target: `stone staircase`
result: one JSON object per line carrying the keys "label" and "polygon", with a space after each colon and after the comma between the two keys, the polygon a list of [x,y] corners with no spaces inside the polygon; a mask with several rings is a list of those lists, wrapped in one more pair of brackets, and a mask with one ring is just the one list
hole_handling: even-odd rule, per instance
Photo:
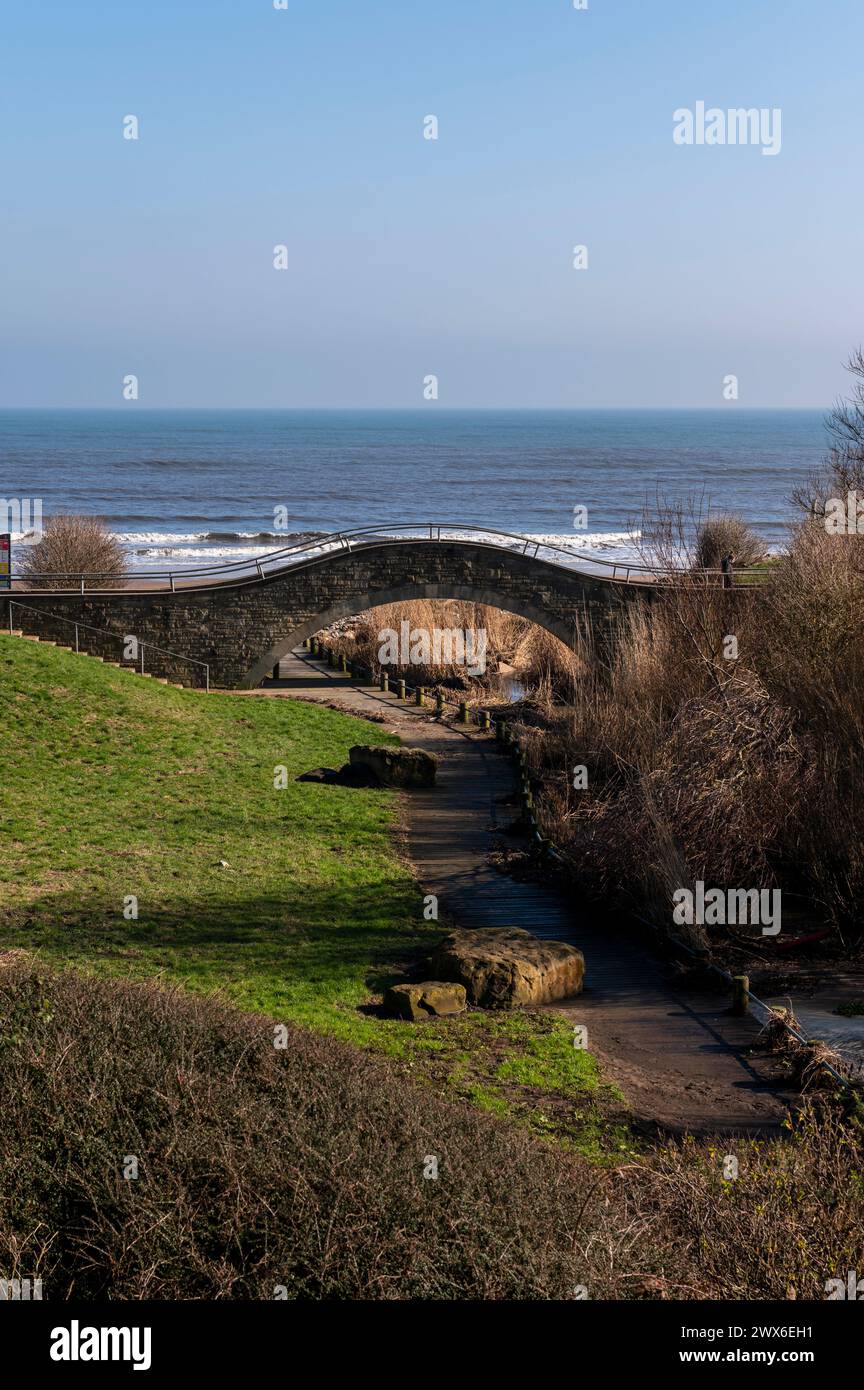
{"label": "stone staircase", "polygon": [[5,629],[4,635],[54,648],[59,651],[64,651],[110,667],[129,671],[140,678],[151,680],[160,685],[169,686],[179,689],[198,689],[198,687],[185,687],[182,682],[171,681],[167,678],[155,676],[149,672],[142,672],[136,667],[130,664],[113,661],[80,649],[76,652],[73,647],[61,644],[55,641],[42,638],[37,635],[26,633],[21,629]]}

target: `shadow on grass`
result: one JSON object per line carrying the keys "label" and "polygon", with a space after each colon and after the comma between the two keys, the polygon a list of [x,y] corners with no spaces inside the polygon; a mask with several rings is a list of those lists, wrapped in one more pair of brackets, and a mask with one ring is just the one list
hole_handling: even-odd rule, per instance
{"label": "shadow on grass", "polygon": [[14,947],[40,952],[45,958],[118,974],[167,974],[204,988],[236,987],[239,979],[254,979],[255,1008],[289,991],[328,1002],[377,992],[419,967],[445,931],[437,923],[422,921],[420,894],[402,878],[361,889],[303,887],[285,901],[274,895],[243,898],[241,888],[232,900],[201,901],[178,895],[151,910],[141,898],[138,920],[126,920],[115,899],[94,891],[82,898],[70,893],[46,895],[26,908],[6,912],[0,922],[0,949]]}

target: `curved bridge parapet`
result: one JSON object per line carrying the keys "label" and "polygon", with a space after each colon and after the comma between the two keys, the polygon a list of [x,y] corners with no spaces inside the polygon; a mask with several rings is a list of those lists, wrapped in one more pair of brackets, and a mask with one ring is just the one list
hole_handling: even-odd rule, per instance
{"label": "curved bridge parapet", "polygon": [[256,687],[279,659],[307,637],[336,620],[381,605],[417,599],[460,600],[491,605],[535,622],[572,647],[584,633],[601,649],[610,647],[623,609],[640,595],[652,598],[659,586],[658,576],[626,566],[608,565],[563,552],[553,560],[554,548],[524,537],[499,539],[499,533],[471,531],[470,538],[440,536],[441,527],[418,534],[392,536],[378,532],[345,533],[240,566],[219,567],[209,571],[175,572],[166,586],[164,575],[128,576],[122,587],[98,588],[99,576],[79,576],[80,585],[66,589],[37,587],[9,595],[40,611],[29,630],[68,646],[70,622],[108,631],[103,654],[95,637],[87,649],[115,660],[118,633],[167,651],[158,673],[182,681],[189,676],[180,661],[172,668],[171,651],[209,665],[212,684],[230,688]]}

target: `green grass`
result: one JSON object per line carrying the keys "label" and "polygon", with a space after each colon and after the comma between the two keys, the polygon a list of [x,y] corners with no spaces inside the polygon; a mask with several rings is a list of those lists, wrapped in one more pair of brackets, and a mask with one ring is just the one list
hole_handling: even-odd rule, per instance
{"label": "green grass", "polygon": [[[345,762],[352,742],[395,742],[377,726],[295,701],[199,694],[157,686],[82,658],[3,637],[0,641],[0,685],[3,695],[0,747],[5,782],[1,815],[5,851],[0,869],[0,929],[5,944],[37,948],[46,956],[102,970],[142,976],[162,972],[196,991],[220,988],[237,1004],[359,1037],[373,1025],[355,1011],[375,987],[377,972],[391,973],[433,935],[420,913],[420,893],[392,847],[393,799],[389,793],[296,783],[295,776],[313,767]],[[138,921],[124,918],[124,903],[137,897]],[[275,768],[287,768],[287,787],[274,787]]]}
{"label": "green grass", "polygon": [[782,556],[773,555],[747,566],[748,574],[736,574],[735,587],[745,587],[749,585],[758,584],[766,580],[782,560]]}
{"label": "green grass", "polygon": [[[300,701],[180,691],[50,648],[0,636],[0,753],[4,774],[0,819],[4,848],[0,869],[0,946],[36,950],[46,961],[129,978],[161,976],[196,992],[220,991],[229,1002],[388,1052],[431,1083],[533,1122],[535,1091],[547,1091],[568,1103],[600,1100],[605,1093],[592,1058],[575,1052],[567,1025],[548,1015],[488,1015],[475,1010],[459,1019],[412,1026],[377,1016],[373,1006],[382,988],[440,939],[441,927],[422,918],[422,894],[397,851],[397,802],[390,792],[296,783],[298,773],[345,762],[352,742],[397,742],[377,725]],[[278,767],[287,768],[287,786],[273,786]],[[137,900],[138,920],[129,917],[131,897]],[[561,1126],[572,1137],[569,1113]]]}

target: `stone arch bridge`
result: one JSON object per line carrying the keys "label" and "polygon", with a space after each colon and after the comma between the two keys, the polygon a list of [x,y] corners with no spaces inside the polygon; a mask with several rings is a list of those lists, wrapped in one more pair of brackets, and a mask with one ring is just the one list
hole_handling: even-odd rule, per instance
{"label": "stone arch bridge", "polygon": [[381,527],[306,541],[258,560],[200,570],[128,575],[121,586],[109,587],[99,574],[52,576],[50,590],[34,580],[13,579],[13,592],[3,595],[6,625],[71,647],[73,628],[80,649],[110,660],[122,659],[121,638],[129,634],[145,645],[148,672],[188,684],[202,683],[190,661],[208,664],[210,684],[227,688],[256,687],[284,654],[333,621],[379,605],[416,599],[463,600],[487,604],[535,622],[572,647],[580,631],[590,633],[597,646],[608,649],[624,607],[640,594],[652,596],[657,581],[644,569],[601,561],[531,539],[472,527]]}

